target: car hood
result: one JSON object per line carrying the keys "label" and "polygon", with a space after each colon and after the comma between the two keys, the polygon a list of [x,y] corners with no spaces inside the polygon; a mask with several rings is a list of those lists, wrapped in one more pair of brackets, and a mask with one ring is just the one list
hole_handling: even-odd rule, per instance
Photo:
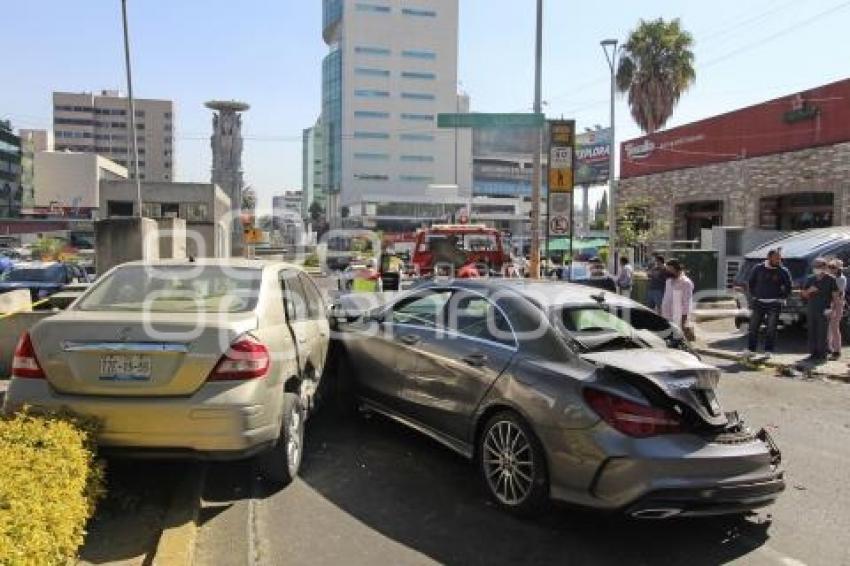
{"label": "car hood", "polygon": [[669,348],[649,348],[647,349],[631,349],[583,354],[582,358],[601,368],[610,369],[635,385],[647,387],[673,401],[687,405],[704,421],[712,426],[722,426],[727,424],[728,420],[716,397],[716,388],[719,382],[720,372],[717,368],[704,363],[691,353]]}

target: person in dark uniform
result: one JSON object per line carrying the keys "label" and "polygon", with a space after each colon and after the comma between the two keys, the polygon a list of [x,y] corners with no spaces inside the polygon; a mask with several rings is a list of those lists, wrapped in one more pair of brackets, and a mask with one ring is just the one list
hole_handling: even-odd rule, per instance
{"label": "person in dark uniform", "polygon": [[813,260],[813,273],[806,282],[801,293],[803,299],[807,301],[808,346],[810,355],[807,361],[814,363],[822,363],[826,361],[827,357],[828,323],[831,308],[839,292],[835,278],[827,272],[827,261],[820,257]]}

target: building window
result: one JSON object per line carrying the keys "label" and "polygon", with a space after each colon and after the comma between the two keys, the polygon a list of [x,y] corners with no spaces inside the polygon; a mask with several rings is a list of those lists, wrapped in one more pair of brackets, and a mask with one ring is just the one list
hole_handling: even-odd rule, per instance
{"label": "building window", "polygon": [[355,131],[354,136],[355,139],[389,139],[389,133],[379,132],[359,131]]}
{"label": "building window", "polygon": [[135,112],[135,116],[138,118],[144,118],[145,116],[145,111],[143,110],[136,110]]}
{"label": "building window", "polygon": [[171,167],[171,162],[166,162],[165,161],[164,166],[166,169],[170,169]]}
{"label": "building window", "polygon": [[404,133],[399,135],[402,141],[419,141],[430,142],[434,141],[435,137],[433,134],[411,133]]}
{"label": "building window", "polygon": [[404,182],[422,182],[431,183],[434,181],[434,177],[430,176],[420,175],[400,175],[400,180]]}
{"label": "building window", "polygon": [[760,225],[762,229],[786,231],[828,227],[834,226],[835,195],[829,192],[809,192],[773,197],[768,197],[760,199]]}
{"label": "building window", "polygon": [[367,55],[389,56],[391,53],[390,49],[386,48],[379,47],[363,46],[355,46],[355,53]]}
{"label": "building window", "polygon": [[436,11],[432,10],[419,9],[413,8],[403,8],[402,13],[409,16],[430,17],[436,17],[437,15]]}
{"label": "building window", "polygon": [[93,120],[89,119],[65,118],[54,118],[54,124],[71,125],[91,126],[94,125]]}
{"label": "building window", "polygon": [[111,125],[111,127],[116,128],[127,128],[126,123],[116,122],[112,122]]}
{"label": "building window", "polygon": [[691,240],[697,240],[701,238],[701,230],[722,225],[723,213],[723,203],[719,201],[702,201],[698,202],[683,203],[676,206],[674,230],[676,239]]}
{"label": "building window", "polygon": [[107,215],[110,217],[121,216],[130,217],[134,215],[134,207],[132,201],[119,201],[109,200],[107,203]]}
{"label": "building window", "polygon": [[356,89],[354,93],[356,97],[365,98],[388,98],[390,95],[389,91],[366,89]]}
{"label": "building window", "polygon": [[186,210],[185,219],[190,222],[202,222],[208,220],[208,208],[206,203],[186,203]]}
{"label": "building window", "polygon": [[389,6],[375,4],[363,3],[356,3],[355,7],[357,11],[363,12],[386,13],[390,13],[391,10]]}
{"label": "building window", "polygon": [[167,119],[171,119],[172,117],[172,113],[170,112],[165,112],[164,114],[164,118]]}
{"label": "building window", "polygon": [[404,120],[421,121],[434,121],[434,114],[402,113],[400,117]]}
{"label": "building window", "polygon": [[428,93],[417,93],[403,92],[400,96],[404,99],[431,101],[435,100],[435,95]]}
{"label": "building window", "polygon": [[388,112],[378,111],[354,111],[354,118],[386,119],[391,115]]}
{"label": "building window", "polygon": [[390,71],[383,69],[362,67],[355,67],[355,74],[363,76],[390,77]]}
{"label": "building window", "polygon": [[144,130],[145,128],[145,124],[143,123],[136,123],[136,129],[139,130]]}
{"label": "building window", "polygon": [[143,216],[149,218],[162,218],[161,203],[151,202],[144,202],[142,206]]}
{"label": "building window", "polygon": [[179,218],[180,204],[178,203],[161,203],[162,214],[162,218]]}
{"label": "building window", "polygon": [[436,80],[436,74],[431,72],[421,72],[403,71],[401,74],[402,78],[421,80]]}
{"label": "building window", "polygon": [[389,179],[388,175],[380,174],[368,174],[363,173],[359,174],[354,174],[354,178],[357,180],[370,181],[388,181]]}
{"label": "building window", "polygon": [[421,50],[402,50],[402,56],[407,58],[411,58],[427,60],[435,60],[437,56],[435,52],[431,50]]}
{"label": "building window", "polygon": [[366,153],[360,152],[358,153],[354,153],[354,158],[362,160],[389,160],[389,154],[385,153]]}
{"label": "building window", "polygon": [[429,155],[402,155],[399,159],[403,162],[434,162],[434,157]]}

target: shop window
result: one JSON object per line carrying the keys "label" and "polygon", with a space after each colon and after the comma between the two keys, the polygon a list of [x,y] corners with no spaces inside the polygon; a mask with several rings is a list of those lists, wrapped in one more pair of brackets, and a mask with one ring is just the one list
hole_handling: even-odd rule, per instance
{"label": "shop window", "polygon": [[765,197],[760,200],[760,215],[759,224],[762,229],[789,231],[833,226],[834,218],[834,194],[829,192],[811,192],[772,197]]}
{"label": "shop window", "polygon": [[701,236],[701,230],[723,225],[723,203],[719,201],[699,201],[680,204],[676,206],[675,215],[674,233],[677,240],[699,240]]}

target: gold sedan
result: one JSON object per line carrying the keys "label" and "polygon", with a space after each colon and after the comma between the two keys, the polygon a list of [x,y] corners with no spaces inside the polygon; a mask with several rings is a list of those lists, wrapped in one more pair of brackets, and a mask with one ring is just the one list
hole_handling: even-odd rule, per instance
{"label": "gold sedan", "polygon": [[171,456],[228,460],[256,456],[266,477],[278,483],[288,483],[300,468],[305,421],[326,362],[329,334],[325,303],[314,281],[298,267],[284,263],[236,259],[213,259],[192,261],[133,262],[113,268],[64,312],[43,320],[22,336],[14,356],[12,377],[2,410],[11,414],[26,405],[36,410],[67,408],[79,414],[95,417],[103,423],[98,442],[103,448],[134,456]]}

